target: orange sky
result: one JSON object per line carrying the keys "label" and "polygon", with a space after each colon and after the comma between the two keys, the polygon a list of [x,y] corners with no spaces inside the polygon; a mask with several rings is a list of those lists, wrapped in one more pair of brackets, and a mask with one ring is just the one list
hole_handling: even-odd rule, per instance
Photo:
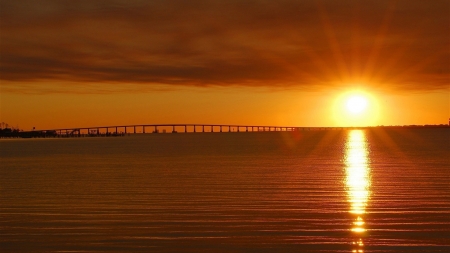
{"label": "orange sky", "polygon": [[[1,121],[26,130],[34,126],[38,129],[111,125],[167,123],[241,124],[315,126],[434,124],[448,123],[450,115],[450,14],[450,6],[446,0],[424,1],[419,0],[385,1],[231,1],[6,1],[0,0],[0,113]],[[369,109],[362,119],[346,117],[338,98],[353,90],[362,90],[372,98]]]}

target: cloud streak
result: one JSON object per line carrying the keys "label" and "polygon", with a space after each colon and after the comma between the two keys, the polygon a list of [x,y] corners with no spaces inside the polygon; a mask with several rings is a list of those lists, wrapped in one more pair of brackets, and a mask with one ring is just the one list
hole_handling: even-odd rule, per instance
{"label": "cloud streak", "polygon": [[448,88],[450,73],[449,5],[446,0],[424,1],[418,0],[398,1],[292,1],[63,1],[0,1],[0,13],[0,76],[3,92],[77,92],[87,93],[101,90],[105,92],[142,91],[189,86],[243,86],[311,89],[364,83],[374,87],[398,90],[431,90]]}

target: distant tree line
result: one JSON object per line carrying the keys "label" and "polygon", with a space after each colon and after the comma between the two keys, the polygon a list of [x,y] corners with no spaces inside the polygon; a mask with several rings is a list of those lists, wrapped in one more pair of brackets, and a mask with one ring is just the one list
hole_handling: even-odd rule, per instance
{"label": "distant tree line", "polygon": [[19,137],[20,131],[18,129],[6,128],[1,128],[0,131],[0,137]]}
{"label": "distant tree line", "polygon": [[19,133],[22,132],[17,128],[19,127],[15,128],[11,126],[8,123],[2,122],[0,124],[0,137],[19,137]]}
{"label": "distant tree line", "polygon": [[44,131],[25,131],[21,130],[17,127],[15,128],[4,122],[0,122],[0,138],[27,138],[48,137],[56,137],[58,132],[50,130]]}
{"label": "distant tree line", "polygon": [[376,127],[391,128],[440,128],[444,127],[446,128],[450,126],[450,124],[438,124],[430,125],[432,124],[428,124],[424,125],[380,125]]}

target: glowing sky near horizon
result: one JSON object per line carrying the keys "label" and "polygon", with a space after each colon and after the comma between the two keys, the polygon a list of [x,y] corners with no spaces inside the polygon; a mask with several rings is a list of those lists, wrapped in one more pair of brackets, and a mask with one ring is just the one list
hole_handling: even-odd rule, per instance
{"label": "glowing sky near horizon", "polygon": [[[406,124],[436,124],[447,123],[450,113],[449,89],[450,79],[450,39],[449,18],[450,6],[446,0],[426,1],[417,0],[381,1],[289,1],[139,1],[0,1],[0,113],[1,121],[27,129],[32,127],[49,128],[97,125],[159,123],[200,123],[265,124],[315,126],[385,125]],[[336,114],[336,101],[352,90],[361,90],[369,94],[377,105],[376,114],[368,114],[364,120]]]}

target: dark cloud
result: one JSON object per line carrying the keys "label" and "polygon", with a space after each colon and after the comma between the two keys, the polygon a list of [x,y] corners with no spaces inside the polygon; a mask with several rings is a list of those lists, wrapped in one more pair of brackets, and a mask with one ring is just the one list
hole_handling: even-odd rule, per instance
{"label": "dark cloud", "polygon": [[[108,86],[119,87],[114,91],[147,90],[183,86],[227,86],[232,85],[292,88],[336,87],[344,84],[367,83],[376,87],[406,90],[428,90],[448,88],[450,73],[450,8],[448,0],[360,1],[355,0],[341,1],[230,1],[60,1],[6,1],[0,0],[0,77],[4,91],[12,92],[32,89],[42,93],[81,89],[85,92],[100,90],[107,92],[111,90]],[[62,83],[49,89],[45,83]]]}

